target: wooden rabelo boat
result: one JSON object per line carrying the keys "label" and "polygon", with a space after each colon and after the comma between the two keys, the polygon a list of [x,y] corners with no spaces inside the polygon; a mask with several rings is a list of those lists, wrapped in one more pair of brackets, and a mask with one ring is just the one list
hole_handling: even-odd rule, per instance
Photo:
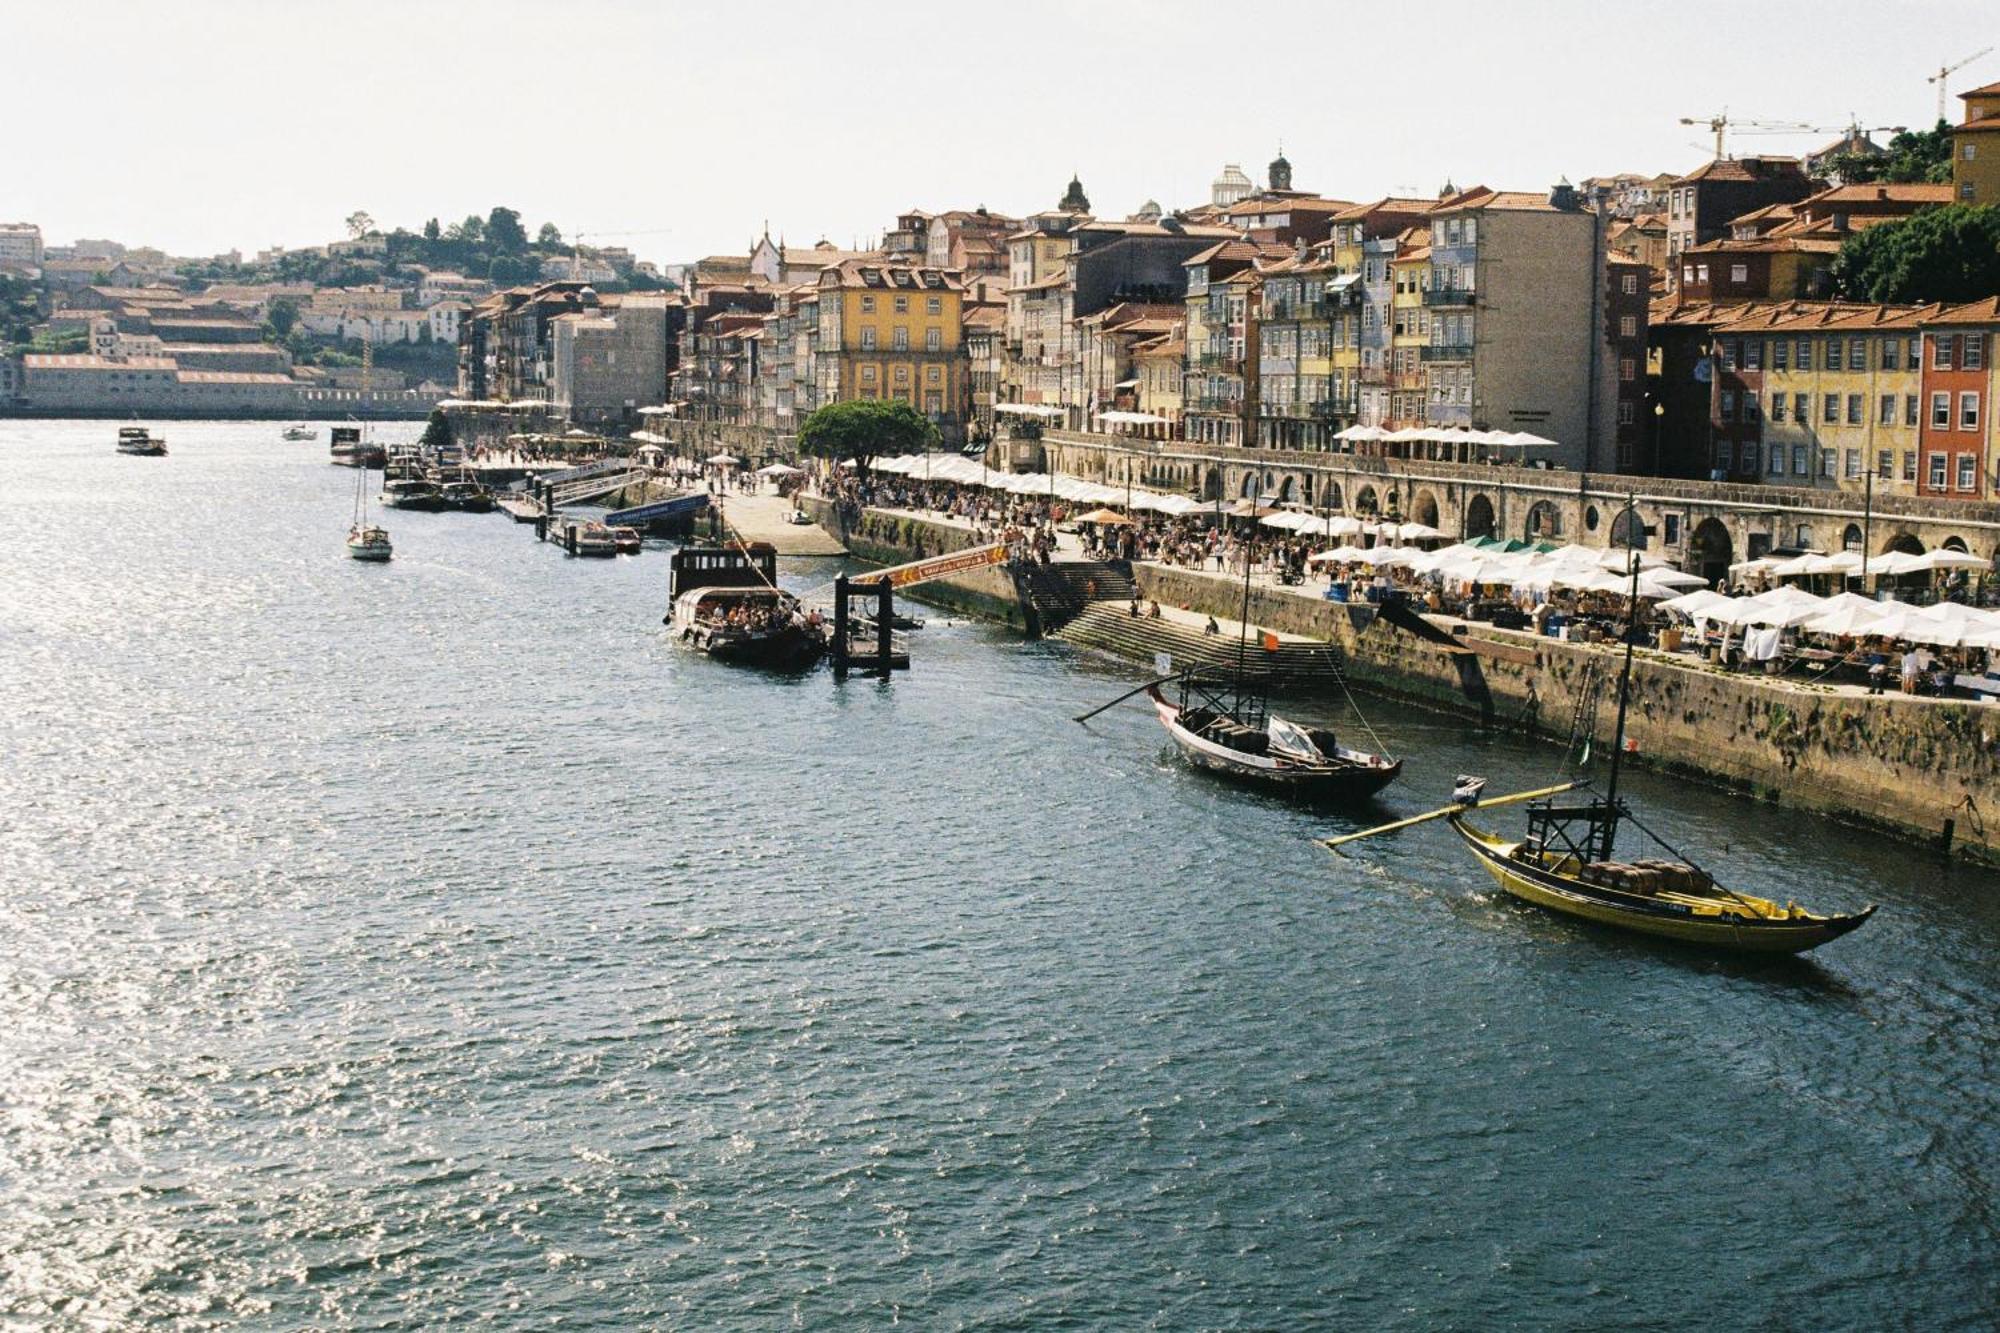
{"label": "wooden rabelo boat", "polygon": [[1225,776],[1318,800],[1357,801],[1372,796],[1399,776],[1403,761],[1341,745],[1330,729],[1297,724],[1268,713],[1264,691],[1245,679],[1217,680],[1185,672],[1179,679],[1179,701],[1169,700],[1157,682],[1145,688],[1160,720],[1182,755],[1193,765]]}
{"label": "wooden rabelo boat", "polygon": [[135,456],[165,456],[168,452],[165,437],[152,434],[145,426],[129,426],[118,428],[115,447],[117,453]]}
{"label": "wooden rabelo boat", "polygon": [[[1618,791],[1636,626],[1629,610],[1609,778],[1605,793],[1577,803],[1558,803],[1558,798],[1587,784],[1579,781],[1482,800],[1483,779],[1461,776],[1453,805],[1377,828],[1322,841],[1328,848],[1439,818],[1447,819],[1471,854],[1505,892],[1525,902],[1580,919],[1713,950],[1760,954],[1796,954],[1854,931],[1875,913],[1874,905],[1851,914],[1824,914],[1727,887],[1637,819]],[[1472,809],[1528,802],[1528,825],[1524,838],[1511,841],[1479,828],[1468,818]],[[1626,824],[1656,845],[1663,855],[1626,860],[1616,858],[1620,831]],[[1623,516],[1627,532],[1644,532],[1630,500]],[[1634,559],[1629,607],[1635,607],[1638,561]]]}

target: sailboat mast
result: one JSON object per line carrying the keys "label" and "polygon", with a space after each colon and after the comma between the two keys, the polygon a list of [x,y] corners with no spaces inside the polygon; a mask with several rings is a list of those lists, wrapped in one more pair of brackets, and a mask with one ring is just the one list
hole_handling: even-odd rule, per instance
{"label": "sailboat mast", "polygon": [[1638,526],[1635,498],[1629,495],[1621,517],[1626,518],[1627,556],[1630,567],[1627,616],[1624,631],[1624,658],[1619,682],[1618,703],[1606,801],[1610,815],[1602,830],[1601,858],[1610,860],[1618,816],[1617,803],[1617,786],[1625,740],[1624,736],[1637,621],[1637,590],[1640,566],[1638,548],[1633,542]]}
{"label": "sailboat mast", "polygon": [[[1250,538],[1246,537],[1243,547],[1243,557],[1245,566],[1242,604],[1239,622],[1239,649],[1237,659],[1237,688],[1240,695],[1247,666],[1247,648],[1248,614],[1250,605],[1252,552]],[[1259,507],[1260,489],[1257,479],[1253,477],[1251,489],[1251,532],[1254,536],[1257,518],[1255,511]]]}

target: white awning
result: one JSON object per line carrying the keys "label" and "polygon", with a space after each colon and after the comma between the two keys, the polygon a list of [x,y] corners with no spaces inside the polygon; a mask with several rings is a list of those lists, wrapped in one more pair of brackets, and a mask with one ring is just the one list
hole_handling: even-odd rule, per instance
{"label": "white awning", "polygon": [[1064,415],[1062,408],[1039,404],[1013,403],[994,404],[995,413],[1041,417],[1059,417]]}
{"label": "white awning", "polygon": [[1096,420],[1117,424],[1169,424],[1168,419],[1152,414],[1116,410],[1097,413]]}

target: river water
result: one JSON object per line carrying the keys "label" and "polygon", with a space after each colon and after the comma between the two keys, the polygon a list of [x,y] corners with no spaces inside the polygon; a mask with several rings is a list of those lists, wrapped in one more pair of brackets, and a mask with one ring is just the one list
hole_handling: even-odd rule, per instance
{"label": "river water", "polygon": [[[169,459],[114,456],[111,423],[0,423],[0,485],[13,518],[0,578],[0,1316],[52,1326],[428,1327],[451,1320],[578,1327],[1271,1328],[1985,1328],[2000,1307],[1999,879],[1825,820],[1642,774],[1634,794],[1738,882],[1831,908],[1883,904],[1867,928],[1795,966],[1724,963],[1574,926],[1504,900],[1436,824],[1334,859],[1309,837],[1438,803],[1457,771],[1486,772],[1498,791],[1552,777],[1553,751],[1377,701],[1370,720],[1410,764],[1377,812],[1320,818],[1185,772],[1143,708],[1067,720],[1139,679],[1137,669],[935,614],[895,681],[766,678],[693,658],[664,639],[665,556],[576,561],[499,516],[391,514],[395,562],[362,567],[342,554],[355,476],[266,424],[168,424]],[[816,585],[832,567],[798,561],[787,579]]]}

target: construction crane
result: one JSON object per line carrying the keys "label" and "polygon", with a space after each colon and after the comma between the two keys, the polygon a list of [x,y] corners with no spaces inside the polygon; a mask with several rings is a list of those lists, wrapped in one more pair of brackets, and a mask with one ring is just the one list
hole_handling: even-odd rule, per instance
{"label": "construction crane", "polygon": [[1725,135],[1728,130],[1734,129],[1741,133],[1802,133],[1813,132],[1813,127],[1801,122],[1787,122],[1731,119],[1726,110],[1722,114],[1706,117],[1692,118],[1684,117],[1679,120],[1681,125],[1706,126],[1714,135],[1714,155],[1717,160],[1725,157]]}
{"label": "construction crane", "polygon": [[1942,122],[1947,120],[1947,92],[1946,81],[1951,74],[1982,57],[1991,53],[1996,48],[1989,46],[1962,59],[1953,64],[1941,66],[1937,74],[1928,77],[1926,81],[1937,86],[1937,120]]}

